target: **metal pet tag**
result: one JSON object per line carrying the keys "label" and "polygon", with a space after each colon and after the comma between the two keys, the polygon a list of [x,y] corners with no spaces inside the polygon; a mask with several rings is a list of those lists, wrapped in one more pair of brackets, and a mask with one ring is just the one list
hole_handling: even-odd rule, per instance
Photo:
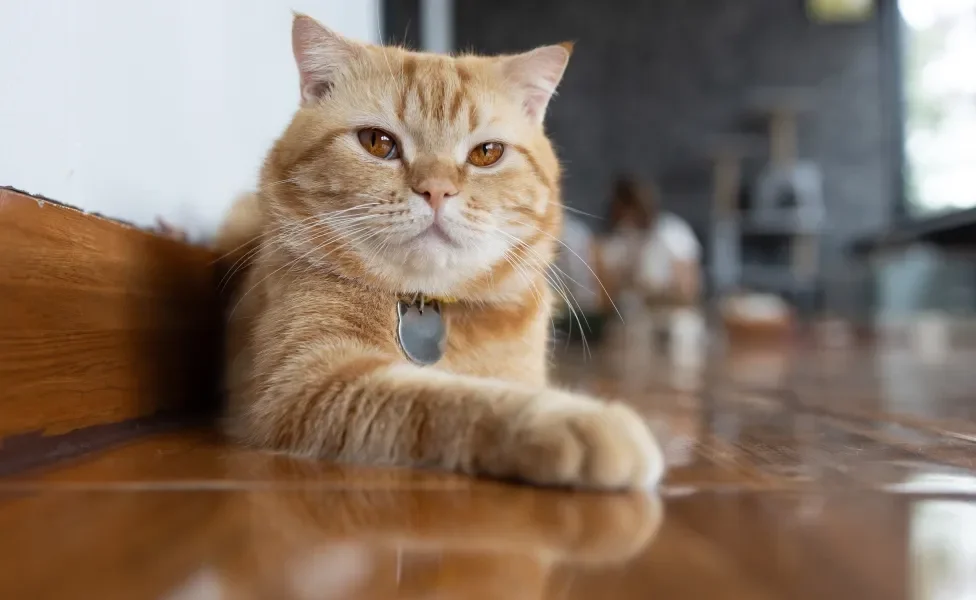
{"label": "metal pet tag", "polygon": [[397,305],[398,321],[398,341],[404,353],[412,362],[422,365],[430,365],[436,363],[444,354],[445,328],[438,304],[433,303],[426,306],[399,301]]}

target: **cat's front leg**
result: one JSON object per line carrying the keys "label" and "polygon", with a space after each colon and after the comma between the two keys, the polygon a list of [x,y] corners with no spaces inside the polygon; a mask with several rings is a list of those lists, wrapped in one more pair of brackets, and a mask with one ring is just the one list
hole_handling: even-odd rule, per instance
{"label": "cat's front leg", "polygon": [[508,439],[502,450],[503,461],[500,474],[540,484],[612,489],[628,489],[652,486],[660,480],[665,468],[663,453],[643,419],[631,407],[615,402],[606,402],[587,397],[554,390],[546,390],[536,395],[519,413],[510,418]]}
{"label": "cat's front leg", "polygon": [[542,484],[604,489],[631,489],[654,485],[661,477],[664,467],[662,454],[645,422],[629,407],[550,389],[537,389],[496,380],[454,374],[427,367],[417,367],[387,355],[330,351],[306,353],[276,373],[257,400],[238,415],[237,432],[250,443],[297,453],[359,463],[436,468]]}

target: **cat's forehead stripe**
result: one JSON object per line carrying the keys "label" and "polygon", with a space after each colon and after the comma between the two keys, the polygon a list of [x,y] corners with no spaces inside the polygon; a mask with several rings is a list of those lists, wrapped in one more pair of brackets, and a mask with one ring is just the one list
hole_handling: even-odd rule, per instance
{"label": "cat's forehead stripe", "polygon": [[419,114],[437,122],[445,122],[458,123],[464,113],[467,113],[468,134],[472,132],[478,127],[479,115],[471,94],[470,85],[474,78],[469,68],[453,59],[445,58],[420,58],[407,54],[402,57],[401,76],[397,88],[396,117],[402,122],[406,121],[408,112],[412,103],[416,103]]}
{"label": "cat's forehead stripe", "polygon": [[477,129],[479,121],[479,112],[477,107],[474,102],[469,99],[468,103],[469,125],[469,134],[474,132]]}
{"label": "cat's forehead stripe", "polygon": [[465,98],[465,91],[462,84],[455,92],[449,113],[449,119],[452,121],[457,121]]}
{"label": "cat's forehead stripe", "polygon": [[396,114],[397,118],[403,121],[406,113],[408,99],[411,93],[414,83],[417,65],[417,61],[412,57],[408,55],[403,58],[401,82],[398,87],[399,93],[399,101],[397,107]]}
{"label": "cat's forehead stripe", "polygon": [[434,77],[432,82],[428,82],[426,87],[429,91],[429,97],[428,106],[435,121],[443,121],[445,117],[445,105],[447,93],[447,81],[442,77]]}

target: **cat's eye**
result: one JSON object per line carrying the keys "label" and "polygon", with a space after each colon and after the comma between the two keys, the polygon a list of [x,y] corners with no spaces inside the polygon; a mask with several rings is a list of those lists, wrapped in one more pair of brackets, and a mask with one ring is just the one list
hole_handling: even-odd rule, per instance
{"label": "cat's eye", "polygon": [[359,131],[358,136],[358,140],[365,150],[375,157],[386,160],[393,160],[399,157],[399,147],[392,135],[380,129],[374,128],[370,128]]}
{"label": "cat's eye", "polygon": [[487,167],[497,163],[504,153],[504,145],[498,142],[487,142],[475,146],[469,153],[468,158],[468,162],[473,165],[479,167]]}

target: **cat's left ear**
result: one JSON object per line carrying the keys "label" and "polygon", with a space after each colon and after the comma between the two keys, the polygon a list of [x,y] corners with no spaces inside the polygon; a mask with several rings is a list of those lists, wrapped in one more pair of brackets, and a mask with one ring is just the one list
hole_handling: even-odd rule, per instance
{"label": "cat's left ear", "polygon": [[504,76],[515,88],[515,93],[521,95],[526,114],[536,122],[541,123],[544,117],[547,106],[562,77],[573,49],[571,41],[561,44],[541,47],[522,54],[505,57],[502,64]]}

